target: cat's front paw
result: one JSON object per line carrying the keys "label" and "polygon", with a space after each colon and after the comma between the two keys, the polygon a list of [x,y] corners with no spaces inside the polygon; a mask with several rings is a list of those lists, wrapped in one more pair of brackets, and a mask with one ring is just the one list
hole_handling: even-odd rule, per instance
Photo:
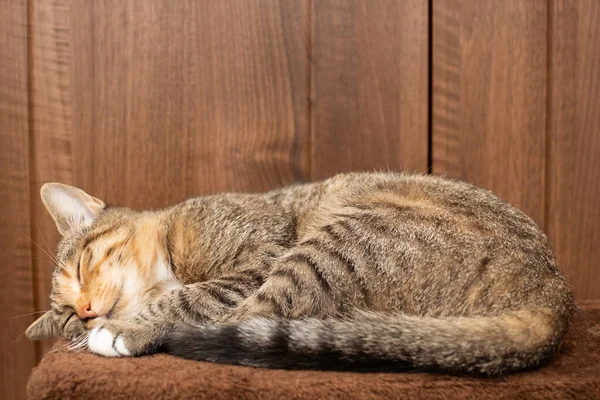
{"label": "cat's front paw", "polygon": [[88,340],[88,347],[91,352],[108,357],[116,357],[131,356],[132,354],[125,343],[125,338],[121,332],[104,326],[100,326],[95,328],[90,332]]}
{"label": "cat's front paw", "polygon": [[150,325],[123,321],[108,321],[94,328],[90,333],[88,339],[88,347],[91,352],[108,357],[115,357],[136,356],[151,353],[160,345],[160,341],[163,335],[162,331],[159,327]]}

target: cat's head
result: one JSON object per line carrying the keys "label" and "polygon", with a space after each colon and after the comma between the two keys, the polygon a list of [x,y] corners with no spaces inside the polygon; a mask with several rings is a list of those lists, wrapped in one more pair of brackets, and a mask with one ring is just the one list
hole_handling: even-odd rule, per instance
{"label": "cat's head", "polygon": [[42,200],[62,236],[58,248],[52,282],[51,309],[28,328],[26,333],[29,338],[35,340],[62,334],[59,324],[64,318],[64,314],[76,314],[89,330],[101,319],[128,319],[136,316],[151,299],[168,291],[175,282],[170,269],[165,243],[164,224],[160,213],[136,212],[127,209],[107,207],[104,202],[75,187],[56,183],[46,183],[41,189]]}

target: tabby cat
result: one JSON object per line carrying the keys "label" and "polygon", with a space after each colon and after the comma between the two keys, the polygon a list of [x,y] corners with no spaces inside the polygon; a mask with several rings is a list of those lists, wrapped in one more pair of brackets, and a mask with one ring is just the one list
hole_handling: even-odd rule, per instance
{"label": "tabby cat", "polygon": [[338,175],[321,182],[295,185],[260,194],[229,193],[195,198],[164,210],[139,212],[107,205],[77,188],[57,183],[46,183],[41,190],[42,199],[62,235],[58,250],[51,297],[52,309],[30,326],[26,334],[33,340],[60,335],[74,340],[84,338],[90,351],[105,356],[135,356],[161,351],[192,359],[263,367],[297,369],[422,368],[451,372],[494,375],[540,365],[557,353],[576,307],[569,287],[559,269],[546,237],[529,217],[489,192],[458,181],[431,176],[390,173],[353,173]]}

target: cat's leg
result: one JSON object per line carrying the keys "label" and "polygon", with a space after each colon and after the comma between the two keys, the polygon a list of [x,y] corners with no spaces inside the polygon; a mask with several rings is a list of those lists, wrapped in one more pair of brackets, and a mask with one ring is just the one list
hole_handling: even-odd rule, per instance
{"label": "cat's leg", "polygon": [[339,221],[324,227],[316,234],[304,239],[277,259],[265,283],[253,294],[242,302],[228,314],[223,317],[222,322],[228,322],[258,316],[275,316],[292,319],[310,316],[321,317],[344,314],[368,306],[369,298],[368,286],[360,272],[370,261],[364,251],[359,253],[350,251],[348,245],[348,221]]}
{"label": "cat's leg", "polygon": [[130,321],[112,320],[102,322],[91,331],[88,340],[88,346],[92,352],[106,356],[124,356],[145,354],[155,351],[161,344],[164,337],[177,323],[196,324],[201,324],[214,321],[231,310],[260,287],[264,280],[267,272],[263,264],[254,268],[248,269],[212,280],[183,286],[174,290],[150,303],[137,317]]}

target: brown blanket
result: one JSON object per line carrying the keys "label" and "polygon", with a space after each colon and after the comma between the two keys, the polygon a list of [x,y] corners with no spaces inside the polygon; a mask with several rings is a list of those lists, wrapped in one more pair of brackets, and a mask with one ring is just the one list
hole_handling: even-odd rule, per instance
{"label": "brown blanket", "polygon": [[28,384],[28,394],[31,399],[170,399],[192,398],[216,400],[221,399],[393,399],[427,398],[432,399],[471,398],[476,399],[493,398],[512,399],[516,398],[537,399],[600,399],[600,310],[588,310],[577,318],[564,351],[549,365],[538,370],[493,379],[462,377],[423,373],[356,373],[268,370],[246,367],[222,365],[184,360],[163,354],[137,358],[109,359],[83,352],[60,350],[48,354],[34,370]]}

